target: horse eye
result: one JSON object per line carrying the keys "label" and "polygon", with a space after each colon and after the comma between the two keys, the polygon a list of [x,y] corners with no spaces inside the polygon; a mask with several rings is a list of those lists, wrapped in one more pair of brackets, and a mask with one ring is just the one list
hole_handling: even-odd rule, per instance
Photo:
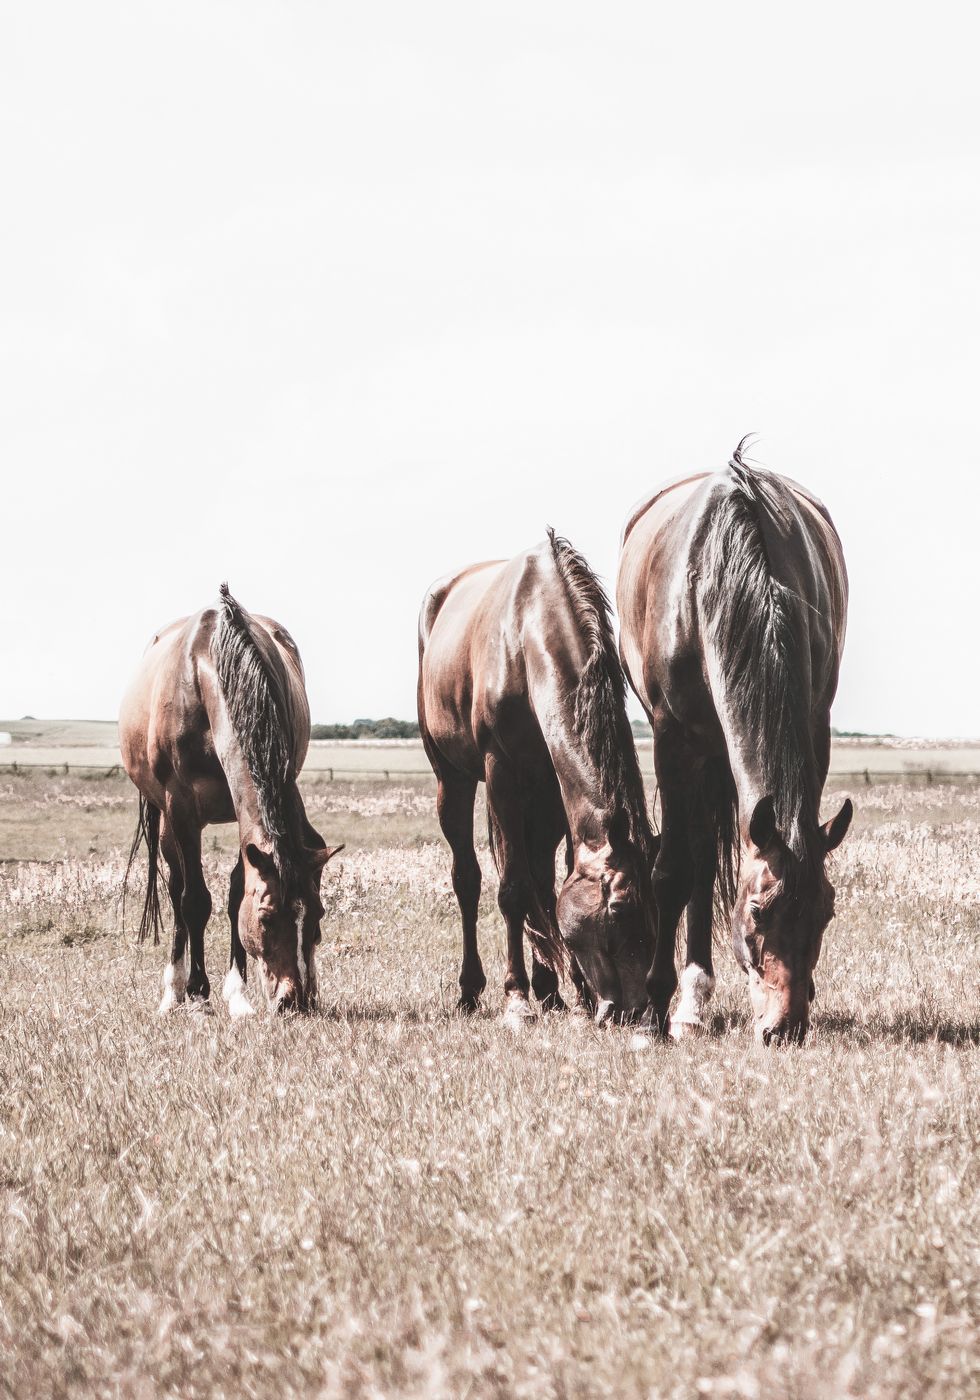
{"label": "horse eye", "polygon": [[750,915],[756,927],[760,927],[764,921],[765,911],[761,905],[754,902],[750,904]]}

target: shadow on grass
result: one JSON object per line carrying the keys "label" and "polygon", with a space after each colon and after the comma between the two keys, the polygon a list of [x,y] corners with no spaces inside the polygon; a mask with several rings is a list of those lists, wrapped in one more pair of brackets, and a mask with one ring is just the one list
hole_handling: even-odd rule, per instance
{"label": "shadow on grass", "polygon": [[980,1045],[980,1021],[975,1020],[971,1022],[938,1020],[909,1013],[889,1019],[862,1021],[852,1015],[826,1014],[815,1015],[812,1025],[815,1029],[863,1044],[884,1040],[902,1044],[919,1044],[934,1043],[955,1046]]}
{"label": "shadow on grass", "polygon": [[[980,1019],[969,1022],[935,1019],[910,1013],[887,1019],[863,1020],[852,1014],[823,1013],[815,1010],[812,1016],[808,1040],[820,1040],[824,1035],[838,1037],[847,1042],[864,1045],[885,1041],[900,1044],[942,1044],[958,1047],[980,1044]],[[717,1014],[712,1018],[711,1030],[714,1035],[722,1037],[738,1033],[752,1036],[748,1015],[734,1013],[729,1015]]]}
{"label": "shadow on grass", "polygon": [[474,1022],[487,1019],[478,1013],[474,1016],[464,1017],[460,1013],[448,1012],[434,1003],[431,1010],[394,1008],[388,1005],[368,1005],[338,1006],[320,1007],[315,1014],[317,1018],[335,1023],[354,1023],[435,1025],[453,1020]]}

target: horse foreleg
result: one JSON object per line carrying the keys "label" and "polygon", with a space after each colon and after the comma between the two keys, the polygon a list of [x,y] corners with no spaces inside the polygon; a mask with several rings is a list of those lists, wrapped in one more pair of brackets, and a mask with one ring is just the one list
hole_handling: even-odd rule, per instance
{"label": "horse foreleg", "polygon": [[668,1033],[670,1003],[677,986],[675,962],[676,931],[681,915],[692,893],[693,865],[690,837],[688,802],[692,775],[678,752],[683,741],[674,722],[665,722],[659,714],[655,719],[654,756],[662,808],[661,844],[654,870],[654,891],[658,917],[658,931],[653,961],[647,980],[652,1025],[662,1034]]}
{"label": "horse foreleg", "polygon": [[507,766],[491,755],[486,766],[487,800],[495,827],[499,876],[498,905],[507,926],[507,967],[504,984],[506,1003],[505,1018],[513,1027],[534,1017],[529,1001],[530,986],[524,958],[524,928],[533,900],[533,885],[525,844],[525,810],[517,779]]}
{"label": "horse foreleg", "polygon": [[717,869],[717,846],[710,813],[699,805],[691,814],[691,845],[693,857],[693,887],[686,911],[687,936],[686,945],[686,964],[680,979],[680,1000],[670,1019],[670,1033],[676,1039],[705,1032],[707,1028],[705,1022],[707,1004],[714,991],[715,983],[712,960],[713,893]]}
{"label": "horse foreleg", "polygon": [[246,1017],[254,1014],[254,1009],[246,996],[247,962],[245,949],[240,940],[238,929],[238,917],[241,903],[244,896],[244,863],[241,854],[230,878],[228,905],[231,943],[229,969],[225,977],[222,989],[222,997],[226,1004],[230,1015],[234,1018]]}
{"label": "horse foreleg", "polygon": [[[528,819],[526,835],[528,857],[538,905],[553,927],[557,927],[555,875],[556,849],[566,830],[566,824],[560,798],[555,796],[550,810],[541,797]],[[558,974],[539,959],[536,950],[532,947],[531,988],[545,1011],[566,1011],[566,1005],[560,994]]]}

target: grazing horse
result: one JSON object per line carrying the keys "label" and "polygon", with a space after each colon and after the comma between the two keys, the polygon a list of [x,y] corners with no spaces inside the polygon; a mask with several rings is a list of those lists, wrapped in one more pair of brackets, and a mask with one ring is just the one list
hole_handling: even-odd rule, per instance
{"label": "grazing horse", "polygon": [[764,1041],[804,1038],[814,991],[813,974],[835,896],[824,870],[825,858],[845,836],[853,813],[849,799],[824,827],[817,815],[830,758],[830,707],[835,694],[846,623],[847,580],[841,544],[828,512],[808,491],[777,475],[745,465],[742,440],[727,469],[670,483],[634,511],[625,528],[617,586],[623,666],[653,725],[655,766],[662,807],[662,842],[654,876],[659,938],[648,984],[654,1023],[666,1033],[669,1005],[677,984],[673,953],[680,914],[687,908],[687,960],[673,1034],[701,1028],[703,1009],[714,988],[710,947],[715,880],[739,965],[747,972],[757,1036]]}
{"label": "grazing horse", "polygon": [[[532,988],[546,1009],[561,1009],[558,974],[567,963],[581,1002],[601,1020],[639,1015],[646,1006],[645,972],[655,939],[650,879],[656,851],[625,702],[625,679],[615,647],[606,596],[585,561],[568,543],[549,532],[548,541],[510,560],[477,564],[430,587],[420,614],[418,710],[422,740],[438,781],[438,816],[453,855],[452,877],[464,929],[459,1008],[473,1011],[486,984],[476,940],[481,873],[474,849],[473,818],[477,783],[485,781],[491,847],[500,877],[498,903],[507,925],[506,1007],[509,1022],[531,1017],[523,944],[525,928],[532,948]],[[565,840],[567,875],[556,901],[556,851]]]}
{"label": "grazing horse", "polygon": [[124,766],[140,793],[139,818],[126,876],[142,843],[148,848],[149,873],[139,933],[159,935],[160,911],[157,889],[158,851],[164,854],[174,915],[174,936],[160,1010],[162,1015],[189,997],[192,1008],[207,1008],[210,991],[204,960],[204,932],[213,905],[202,870],[201,833],[205,825],[238,821],[241,851],[230,882],[231,959],[222,994],[233,1017],[252,1013],[245,992],[248,952],[256,958],[270,1009],[278,1011],[311,1009],[315,1000],[314,946],[320,941],[320,877],[333,853],[309,823],[296,780],[308,748],[310,721],[302,664],[293,639],[277,622],[245,612],[223,583],[218,605],[171,624],[152,639],[123,703],[120,718],[120,744]]}

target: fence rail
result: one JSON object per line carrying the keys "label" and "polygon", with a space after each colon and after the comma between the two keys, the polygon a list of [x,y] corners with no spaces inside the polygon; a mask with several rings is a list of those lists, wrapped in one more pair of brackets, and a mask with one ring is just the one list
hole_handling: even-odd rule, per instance
{"label": "fence rail", "polygon": [[[869,786],[898,782],[921,781],[928,785],[945,781],[965,781],[980,782],[980,770],[954,770],[938,768],[866,769],[847,771],[830,769],[828,780],[849,781]],[[322,767],[305,769],[300,778],[325,781],[415,779],[433,780],[434,775],[429,769],[359,768]],[[49,775],[68,775],[74,772],[94,773],[110,779],[124,774],[121,764],[110,765],[75,763],[28,763],[0,762],[0,773],[25,774],[37,772]],[[645,774],[649,781],[653,774]]]}

